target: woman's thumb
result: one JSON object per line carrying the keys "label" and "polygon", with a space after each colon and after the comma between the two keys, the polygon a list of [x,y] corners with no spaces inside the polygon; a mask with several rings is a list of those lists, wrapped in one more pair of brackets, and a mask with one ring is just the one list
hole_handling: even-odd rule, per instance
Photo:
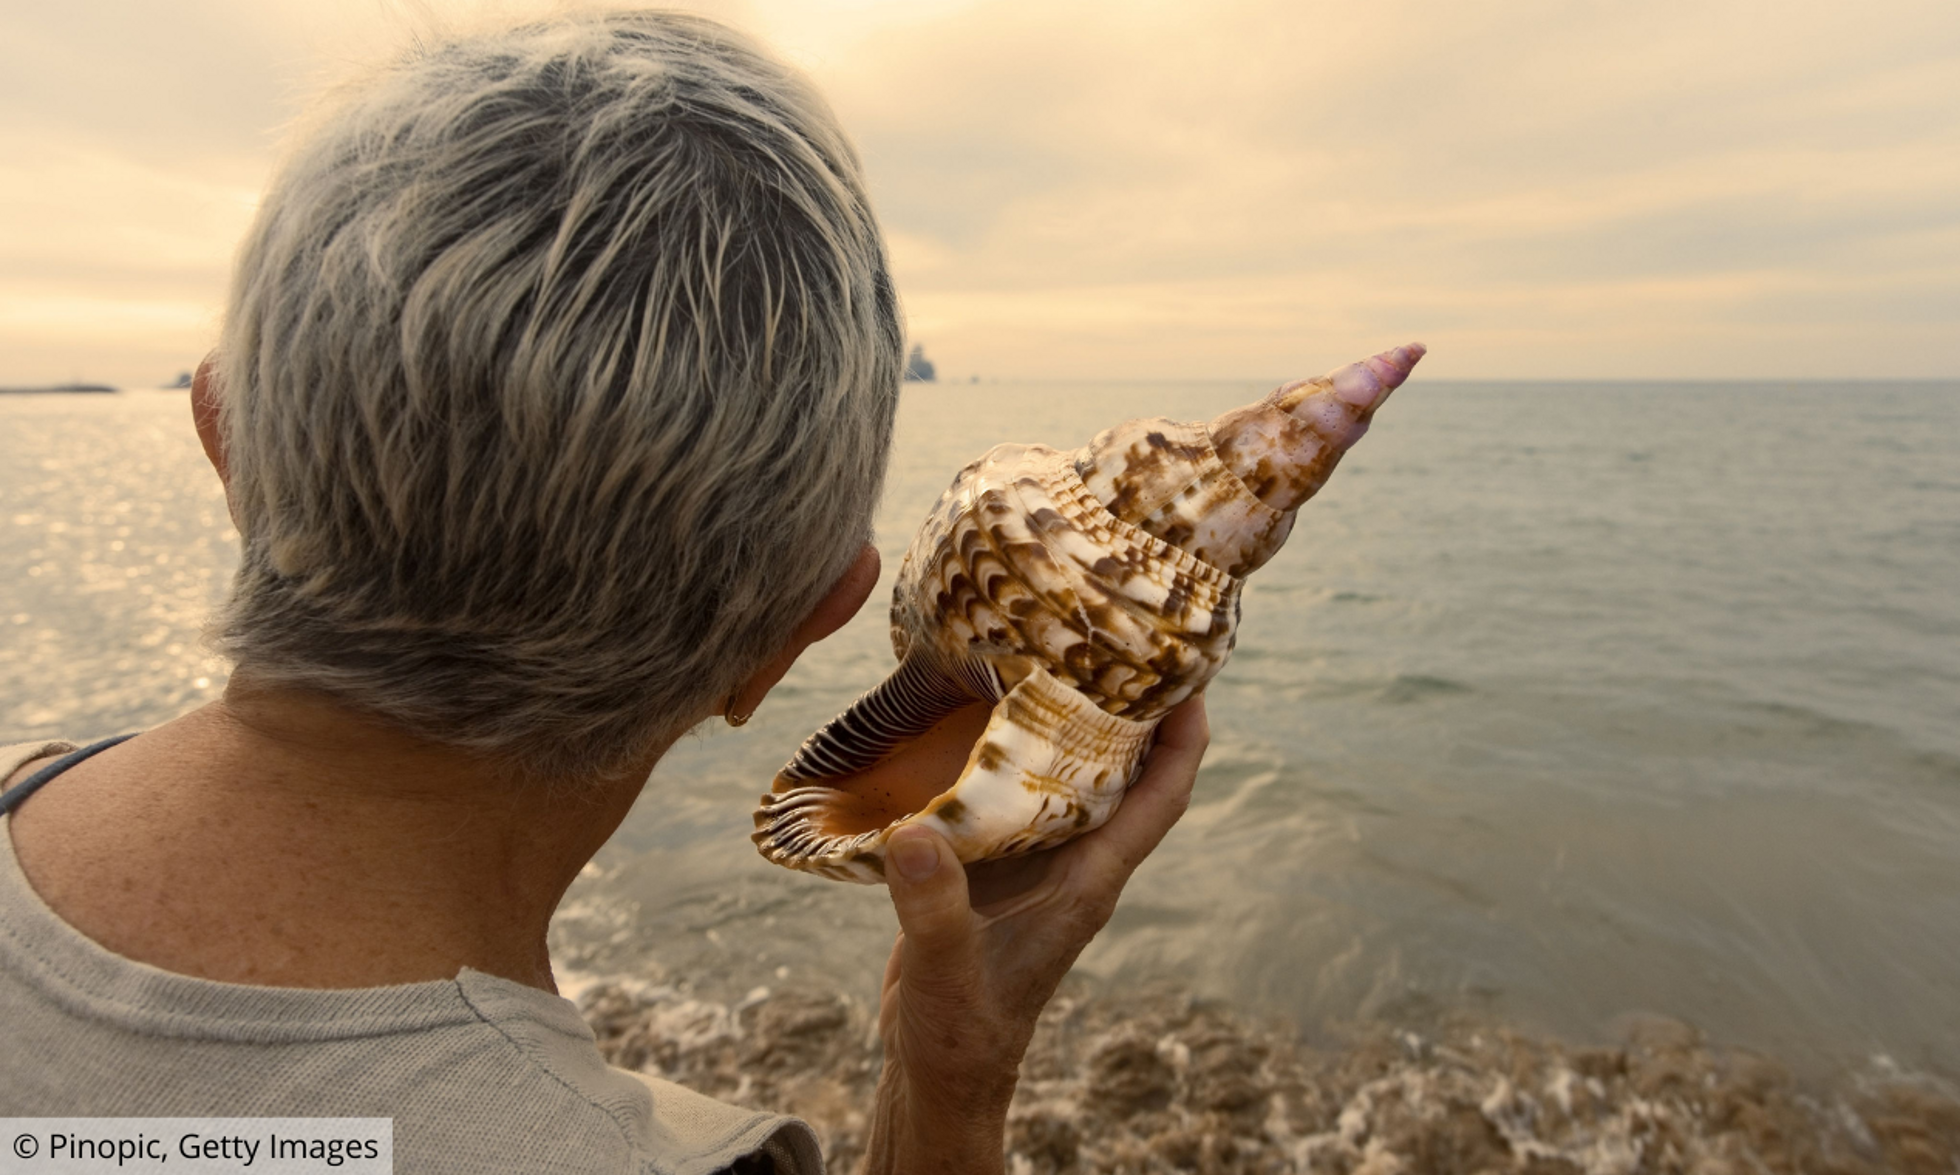
{"label": "woman's thumb", "polygon": [[965,872],[951,845],[929,828],[908,826],[895,831],[887,845],[885,877],[905,941],[907,978],[924,979],[914,968],[936,969],[945,964],[964,969],[972,942],[974,916],[970,908]]}

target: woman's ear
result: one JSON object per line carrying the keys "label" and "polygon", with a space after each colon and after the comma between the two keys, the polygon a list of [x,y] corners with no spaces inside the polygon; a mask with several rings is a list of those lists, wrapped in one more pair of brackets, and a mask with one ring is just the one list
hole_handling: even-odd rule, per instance
{"label": "woman's ear", "polygon": [[859,611],[875,587],[880,573],[881,562],[875,546],[866,542],[853,563],[792,633],[784,648],[726,699],[718,713],[745,721],[755,710],[769,691],[785,675],[804,649],[838,630]]}
{"label": "woman's ear", "polygon": [[204,451],[225,489],[228,510],[235,529],[243,530],[238,521],[238,515],[230,495],[228,460],[222,428],[222,398],[213,353],[205,357],[196,369],[190,396],[194,424]]}
{"label": "woman's ear", "polygon": [[220,392],[217,383],[213,353],[205,357],[197,368],[191,388],[190,401],[195,427],[205,453],[222,481],[228,486],[228,471],[222,433]]}
{"label": "woman's ear", "polygon": [[792,640],[800,643],[796,651],[825,638],[844,626],[860,610],[875,588],[881,569],[881,559],[875,547],[867,541],[852,564],[794,632]]}

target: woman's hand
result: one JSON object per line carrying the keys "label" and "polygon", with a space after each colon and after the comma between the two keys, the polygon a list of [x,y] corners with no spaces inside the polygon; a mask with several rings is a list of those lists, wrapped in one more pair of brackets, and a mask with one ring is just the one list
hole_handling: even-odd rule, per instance
{"label": "woman's hand", "polygon": [[1164,719],[1142,772],[1107,825],[1052,850],[963,868],[948,843],[927,828],[909,827],[894,835],[887,852],[887,880],[902,930],[885,972],[879,1022],[885,1058],[865,1169],[866,1173],[997,1173],[1003,1170],[1003,1133],[1021,1059],[1040,1012],[1082,949],[1106,923],[1129,876],[1184,812],[1209,735],[1201,697],[1181,705]]}

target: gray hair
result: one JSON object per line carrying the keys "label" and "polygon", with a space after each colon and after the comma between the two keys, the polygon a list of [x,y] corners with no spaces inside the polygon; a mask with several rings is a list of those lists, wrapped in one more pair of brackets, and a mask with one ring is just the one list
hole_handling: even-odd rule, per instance
{"label": "gray hair", "polygon": [[764,664],[849,566],[869,532],[887,458],[902,366],[902,331],[884,252],[853,148],[810,85],[725,27],[678,13],[613,13],[567,17],[422,49],[340,91],[274,178],[238,261],[219,357],[230,493],[243,541],[242,564],[214,640],[254,680],[320,692],[527,773],[566,778],[613,770],[668,737]]}

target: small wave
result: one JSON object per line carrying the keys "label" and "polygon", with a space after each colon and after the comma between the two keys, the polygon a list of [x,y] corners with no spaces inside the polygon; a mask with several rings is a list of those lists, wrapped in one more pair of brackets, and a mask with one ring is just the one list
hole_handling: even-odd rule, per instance
{"label": "small wave", "polygon": [[1937,751],[1923,751],[1912,755],[1913,762],[1927,769],[1928,773],[1944,783],[1960,786],[1960,757]]}
{"label": "small wave", "polygon": [[1384,597],[1378,595],[1354,591],[1341,591],[1333,594],[1329,597],[1331,602],[1346,603],[1371,603],[1381,601]]}
{"label": "small wave", "polygon": [[1472,692],[1472,688],[1466,684],[1440,677],[1420,674],[1403,674],[1397,676],[1381,693],[1382,700],[1390,703],[1403,704],[1419,702],[1435,698]]}
{"label": "small wave", "polygon": [[1870,722],[1836,716],[1806,705],[1780,701],[1746,701],[1739,708],[1770,725],[1779,737],[1793,736],[1821,740],[1869,739],[1875,736],[1889,741],[1896,737],[1891,731]]}

